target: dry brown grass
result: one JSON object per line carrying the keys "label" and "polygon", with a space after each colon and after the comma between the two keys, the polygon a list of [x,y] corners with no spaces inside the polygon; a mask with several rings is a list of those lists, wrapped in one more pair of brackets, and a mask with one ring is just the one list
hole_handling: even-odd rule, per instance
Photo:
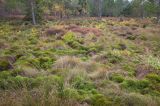
{"label": "dry brown grass", "polygon": [[0,49],[5,49],[9,47],[9,46],[6,42],[0,41]]}
{"label": "dry brown grass", "polygon": [[107,55],[103,54],[99,55],[96,55],[92,57],[92,60],[96,62],[102,63],[103,64],[107,63]]}
{"label": "dry brown grass", "polygon": [[97,65],[96,64],[95,62],[90,61],[84,62],[78,58],[77,58],[73,56],[64,56],[60,58],[55,62],[55,63],[53,67],[53,69],[70,69],[77,68],[86,70],[87,72],[91,72],[95,70],[96,70]]}
{"label": "dry brown grass", "polygon": [[75,77],[74,76],[79,74],[80,75],[84,76],[88,77],[87,76],[92,79],[101,79],[106,77],[106,75],[107,71],[108,71],[106,67],[102,67],[102,66],[93,61],[89,61],[85,62],[82,61],[78,58],[69,56],[65,56],[57,60],[53,67],[53,69],[67,69],[70,71],[68,72],[67,70],[67,76],[69,72],[69,76],[68,76],[66,81],[70,81],[68,80],[73,78],[71,77]]}
{"label": "dry brown grass", "polygon": [[108,70],[104,68],[98,68],[97,70],[89,74],[89,76],[92,80],[105,79],[107,75]]}
{"label": "dry brown grass", "polygon": [[154,69],[149,66],[141,64],[142,65],[137,66],[136,71],[136,76],[138,79],[142,79],[150,73],[154,72]]}
{"label": "dry brown grass", "polygon": [[52,90],[47,94],[46,95],[46,90],[41,87],[42,88],[33,89],[30,91],[29,91],[26,89],[17,90],[13,91],[0,91],[0,106],[85,106],[85,104],[81,104],[74,100],[61,98],[58,97],[55,90],[54,89]]}
{"label": "dry brown grass", "polygon": [[55,69],[67,69],[70,68],[68,69],[72,68],[77,67],[81,61],[81,60],[75,57],[69,56],[64,56],[60,58],[55,62],[55,63],[53,67]]}
{"label": "dry brown grass", "polygon": [[44,74],[42,75],[48,74],[44,71],[40,71],[32,67],[27,67],[25,66],[21,68],[22,71],[20,73],[21,76],[30,77],[35,77],[39,75],[40,75]]}
{"label": "dry brown grass", "polygon": [[44,35],[48,36],[55,35],[59,36],[60,39],[62,35],[63,36],[66,32],[70,31],[81,34],[82,35],[93,34],[97,36],[99,36],[103,35],[102,30],[95,28],[91,28],[83,27],[73,24],[69,25],[58,25],[51,28],[49,28],[45,30],[45,34]]}
{"label": "dry brown grass", "polygon": [[65,76],[65,81],[64,79],[65,82],[64,83],[65,87],[71,87],[72,81],[74,78],[78,76],[82,78],[87,79],[89,78],[87,73],[86,70],[78,68],[78,66],[76,69],[76,67],[72,69],[71,69],[64,74]]}
{"label": "dry brown grass", "polygon": [[140,35],[141,32],[140,31],[137,27],[133,27],[123,26],[111,26],[113,27],[109,27],[111,31],[115,34],[119,36],[121,36],[125,38],[128,38],[130,36],[136,36],[136,37]]}
{"label": "dry brown grass", "polygon": [[50,28],[45,31],[47,32],[45,32],[47,36],[56,35],[63,36],[66,32],[67,31],[62,28],[57,28],[53,27],[55,28]]}
{"label": "dry brown grass", "polygon": [[85,35],[91,33],[97,35],[95,36],[99,36],[103,35],[101,30],[96,28],[92,28],[82,27],[75,25],[71,25],[66,28],[67,29],[71,31]]}

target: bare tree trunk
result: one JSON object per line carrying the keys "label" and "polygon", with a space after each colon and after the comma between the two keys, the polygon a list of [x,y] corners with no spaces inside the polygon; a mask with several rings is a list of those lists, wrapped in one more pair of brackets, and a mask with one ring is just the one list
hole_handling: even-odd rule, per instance
{"label": "bare tree trunk", "polygon": [[36,24],[35,11],[35,5],[33,0],[30,0],[31,10],[32,17],[32,21],[33,25],[37,25]]}
{"label": "bare tree trunk", "polygon": [[99,17],[102,17],[102,12],[103,0],[99,0]]}
{"label": "bare tree trunk", "polygon": [[158,23],[160,23],[160,0],[158,0],[158,11],[157,15]]}
{"label": "bare tree trunk", "polygon": [[142,4],[141,7],[141,17],[143,20],[144,16],[144,4]]}
{"label": "bare tree trunk", "polygon": [[143,0],[140,5],[141,5],[140,9],[141,7],[140,14],[142,19],[145,18],[145,10],[144,5],[146,1],[147,0]]}
{"label": "bare tree trunk", "polygon": [[4,17],[5,15],[5,10],[4,1],[2,0],[0,0],[0,16]]}
{"label": "bare tree trunk", "polygon": [[157,16],[157,23],[160,23],[160,0],[154,0],[155,5],[159,8],[156,9],[158,9],[156,14]]}

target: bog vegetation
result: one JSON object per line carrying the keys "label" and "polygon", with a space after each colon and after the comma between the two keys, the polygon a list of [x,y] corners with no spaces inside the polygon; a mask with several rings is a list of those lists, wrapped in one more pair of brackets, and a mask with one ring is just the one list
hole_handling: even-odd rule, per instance
{"label": "bog vegetation", "polygon": [[0,106],[160,106],[160,25],[158,24],[159,18],[159,6],[160,2],[152,0],[131,0],[133,1],[122,0],[51,0],[0,0],[0,11],[1,15],[0,26]]}

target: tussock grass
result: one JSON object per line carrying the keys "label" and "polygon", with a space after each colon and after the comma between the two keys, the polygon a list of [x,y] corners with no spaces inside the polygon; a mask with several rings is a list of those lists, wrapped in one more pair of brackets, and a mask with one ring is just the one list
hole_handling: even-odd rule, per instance
{"label": "tussock grass", "polygon": [[33,26],[29,24],[21,24],[16,21],[0,22],[0,98],[0,106],[160,106],[160,94],[159,90],[160,76],[159,72],[160,68],[159,60],[160,48],[159,44],[160,36],[159,38],[160,27],[147,19],[146,20],[125,18],[121,20],[117,18],[102,18],[102,20],[98,20],[95,18],[85,18],[85,20],[79,19],[74,19],[49,21],[44,24]]}

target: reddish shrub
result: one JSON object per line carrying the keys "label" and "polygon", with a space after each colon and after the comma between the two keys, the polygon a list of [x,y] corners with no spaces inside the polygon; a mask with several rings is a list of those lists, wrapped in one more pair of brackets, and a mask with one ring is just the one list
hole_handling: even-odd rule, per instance
{"label": "reddish shrub", "polygon": [[13,64],[16,60],[17,59],[13,56],[3,56],[5,57],[0,57],[1,58],[0,63],[0,71],[8,70],[9,69],[13,69]]}
{"label": "reddish shrub", "polygon": [[77,28],[79,28],[79,26],[72,24],[66,27],[67,30],[71,30]]}
{"label": "reddish shrub", "polygon": [[46,35],[64,35],[66,31],[63,29],[49,28],[51,29],[47,29],[46,31]]}
{"label": "reddish shrub", "polygon": [[144,65],[141,65],[137,66],[136,72],[136,76],[138,79],[142,79],[150,73],[154,71],[151,67]]}
{"label": "reddish shrub", "polygon": [[98,36],[102,35],[102,31],[100,29],[94,28],[90,28],[82,27],[74,25],[71,25],[66,28],[66,29],[71,31],[79,33],[85,35],[89,33],[92,33],[96,35],[97,36]]}
{"label": "reddish shrub", "polygon": [[4,49],[8,47],[9,45],[6,44],[2,42],[0,42],[0,49]]}
{"label": "reddish shrub", "polygon": [[122,26],[124,27],[114,26],[110,26],[109,29],[115,34],[119,36],[121,36],[127,39],[133,40],[137,38],[137,36],[141,35],[140,34],[140,31],[136,29],[138,28],[136,27],[128,27],[124,26],[126,27]]}

